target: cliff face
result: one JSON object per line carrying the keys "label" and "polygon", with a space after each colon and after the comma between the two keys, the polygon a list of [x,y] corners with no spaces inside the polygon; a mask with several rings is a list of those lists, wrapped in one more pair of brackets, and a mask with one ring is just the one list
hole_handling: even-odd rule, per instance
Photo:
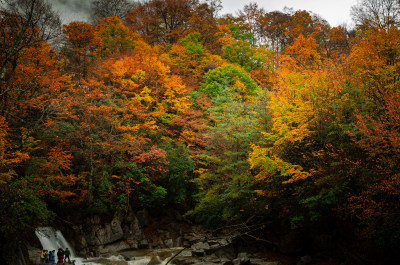
{"label": "cliff face", "polygon": [[[135,259],[137,254],[134,250],[144,249],[148,252],[164,251],[168,248],[183,247],[183,251],[179,257],[174,258],[178,264],[191,264],[195,263],[202,264],[247,264],[274,265],[281,264],[275,260],[288,260],[286,256],[278,256],[261,243],[248,238],[244,238],[238,234],[232,234],[232,231],[227,231],[219,237],[206,233],[180,216],[178,212],[170,211],[154,215],[145,210],[135,211],[131,210],[127,212],[116,212],[106,217],[98,215],[93,215],[82,218],[76,218],[74,222],[64,222],[58,226],[73,248],[78,256],[86,258],[93,257],[98,260],[113,256],[121,256],[127,261]],[[3,248],[3,260],[0,264],[27,265],[40,264],[38,252],[41,246],[34,240],[17,241],[7,244],[7,248]],[[281,240],[277,240],[276,247],[283,253],[289,249],[294,249],[298,252],[296,244],[298,237],[288,236]],[[293,264],[293,260],[290,260],[287,264]],[[136,254],[132,256],[129,256],[131,252]]]}
{"label": "cliff face", "polygon": [[[58,222],[52,225],[57,229],[61,231],[73,248],[78,256],[83,257],[91,257],[104,256],[125,250],[153,249],[179,247],[184,246],[188,247],[197,240],[205,237],[198,232],[198,227],[189,223],[179,213],[172,210],[166,214],[162,213],[151,216],[147,210],[140,210],[135,212],[131,209],[127,212],[115,212],[108,216],[94,215],[83,217],[74,216],[74,220],[69,216],[64,216],[65,220],[58,218]],[[32,232],[33,240],[15,241],[2,245],[3,250],[2,257],[5,261],[0,264],[26,265],[31,264],[39,264],[39,253],[42,249],[40,242]]]}
{"label": "cliff face", "polygon": [[184,246],[189,246],[193,231],[198,231],[197,227],[190,224],[181,217],[179,213],[174,213],[167,216],[159,217],[155,217],[150,215],[147,210],[142,210],[135,212],[131,209],[128,213],[116,212],[112,217],[107,220],[98,215],[94,215],[81,220],[80,224],[71,226],[71,232],[68,236],[73,246],[79,255],[84,257],[95,256],[102,254],[117,252],[125,249],[162,248],[166,248]]}

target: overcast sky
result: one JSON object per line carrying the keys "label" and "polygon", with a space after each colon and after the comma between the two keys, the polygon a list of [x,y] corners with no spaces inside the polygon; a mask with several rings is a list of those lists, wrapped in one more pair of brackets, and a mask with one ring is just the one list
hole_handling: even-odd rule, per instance
{"label": "overcast sky", "polygon": [[51,4],[52,4],[54,9],[59,13],[63,21],[63,23],[68,23],[72,21],[87,21],[89,16],[90,9],[91,3],[92,0],[50,0]]}
{"label": "overcast sky", "polygon": [[[284,7],[292,8],[295,10],[303,10],[310,11],[321,16],[329,22],[332,27],[346,23],[351,26],[350,7],[356,4],[357,0],[253,0],[249,1],[243,0],[222,0],[223,9],[221,13],[230,13],[235,14],[238,10],[242,9],[244,5],[254,1],[261,7],[263,7],[267,11],[273,11],[277,10],[282,11]],[[67,23],[71,21],[82,20],[84,21],[88,19],[88,15],[90,8],[90,2],[93,0],[52,0],[50,1],[62,17],[64,22]]]}
{"label": "overcast sky", "polygon": [[223,8],[223,13],[229,13],[236,14],[236,11],[242,9],[245,4],[252,2],[256,2],[259,6],[259,7],[263,7],[266,11],[273,11],[277,10],[282,11],[285,6],[291,8],[295,10],[302,10],[311,11],[316,14],[327,20],[331,26],[336,26],[341,25],[345,23],[349,25],[351,24],[350,11],[351,7],[357,3],[357,0],[254,0],[250,1],[236,0],[222,0]]}

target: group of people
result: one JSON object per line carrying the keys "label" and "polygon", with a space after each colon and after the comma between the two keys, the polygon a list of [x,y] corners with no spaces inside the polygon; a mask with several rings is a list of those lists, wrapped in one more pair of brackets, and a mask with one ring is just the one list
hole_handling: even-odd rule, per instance
{"label": "group of people", "polygon": [[[40,260],[42,265],[49,265],[56,264],[55,257],[55,250],[50,251],[46,250],[41,251],[43,252],[39,252],[40,256]],[[70,251],[67,247],[64,252],[63,248],[59,248],[57,252],[57,264],[63,264],[68,260],[69,264],[71,262],[70,259],[71,252]]]}

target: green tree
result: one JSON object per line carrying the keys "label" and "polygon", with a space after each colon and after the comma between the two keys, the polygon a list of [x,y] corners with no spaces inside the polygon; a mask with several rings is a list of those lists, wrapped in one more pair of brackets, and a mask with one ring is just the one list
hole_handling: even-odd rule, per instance
{"label": "green tree", "polygon": [[239,66],[234,65],[230,64],[225,64],[221,66],[208,72],[204,76],[204,82],[202,83],[199,91],[207,95],[213,100],[224,93],[229,93],[231,97],[237,100],[247,101],[251,101],[252,98],[259,93],[260,89],[258,85],[244,69]]}

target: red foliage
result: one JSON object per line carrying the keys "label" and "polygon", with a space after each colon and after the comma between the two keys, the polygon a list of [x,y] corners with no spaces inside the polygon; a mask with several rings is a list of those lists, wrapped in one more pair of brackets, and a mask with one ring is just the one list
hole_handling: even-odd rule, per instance
{"label": "red foliage", "polygon": [[[356,126],[360,133],[360,138],[356,143],[367,152],[369,158],[366,164],[369,166],[370,176],[365,176],[361,184],[365,185],[361,193],[350,198],[347,206],[352,214],[367,224],[364,233],[370,235],[378,229],[381,229],[391,225],[390,220],[398,214],[398,202],[400,198],[400,161],[400,95],[396,93],[388,93],[384,96],[385,108],[379,117],[364,117],[359,113],[356,115],[358,120]],[[370,220],[376,220],[371,223]]]}
{"label": "red foliage", "polygon": [[169,164],[166,159],[166,151],[157,147],[158,146],[154,145],[149,150],[142,153],[133,157],[132,160],[133,161],[138,164],[142,165],[150,175],[151,177],[152,175],[152,180],[158,179],[159,178],[168,171],[168,164]]}

